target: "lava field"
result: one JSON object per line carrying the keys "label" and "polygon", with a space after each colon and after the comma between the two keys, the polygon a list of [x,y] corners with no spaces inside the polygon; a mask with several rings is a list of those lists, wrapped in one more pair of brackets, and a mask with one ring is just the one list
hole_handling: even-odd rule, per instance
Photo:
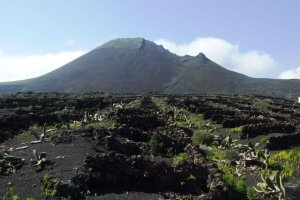
{"label": "lava field", "polygon": [[197,95],[162,95],[150,93],[132,95],[94,93],[82,94],[32,93],[28,92],[0,96],[0,198],[5,200],[12,199],[38,200],[43,199],[142,199],[229,200],[262,199],[295,200],[300,198],[300,104],[294,101],[284,99],[258,96]]}

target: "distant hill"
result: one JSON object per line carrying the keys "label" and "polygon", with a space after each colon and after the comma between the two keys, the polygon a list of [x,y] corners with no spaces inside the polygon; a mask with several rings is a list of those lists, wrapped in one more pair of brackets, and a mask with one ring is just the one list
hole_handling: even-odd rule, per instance
{"label": "distant hill", "polygon": [[0,82],[0,93],[15,93],[21,91],[22,91],[22,90],[28,82],[32,80],[33,79],[29,79],[25,80],[18,81],[4,82]]}
{"label": "distant hill", "polygon": [[141,38],[116,39],[106,43],[60,68],[40,77],[23,82],[9,83],[4,83],[0,84],[0,91],[5,91],[5,87],[12,91],[56,92],[86,92],[95,91],[125,93],[138,93],[142,92],[155,91],[163,93],[173,93],[184,94],[191,93],[196,94],[200,93],[237,94],[255,94],[282,97],[295,97],[300,96],[300,80],[288,80],[252,78],[226,69],[210,60],[202,53],[196,56],[185,56],[181,57],[174,54],[165,49],[161,46]]}

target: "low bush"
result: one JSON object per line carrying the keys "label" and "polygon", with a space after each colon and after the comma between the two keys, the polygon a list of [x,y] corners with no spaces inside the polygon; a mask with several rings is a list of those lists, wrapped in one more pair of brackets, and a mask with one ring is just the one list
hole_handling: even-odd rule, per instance
{"label": "low bush", "polygon": [[247,199],[249,200],[253,200],[254,198],[255,191],[253,186],[249,186],[248,188],[247,186],[247,192],[246,190],[247,195]]}
{"label": "low bush", "polygon": [[233,149],[225,149],[227,150],[223,150],[223,158],[226,160],[232,161],[240,159],[239,158],[239,156],[237,151]]}
{"label": "low bush", "polygon": [[188,153],[184,152],[182,153],[181,153],[174,157],[173,160],[175,163],[178,163],[188,159],[189,157]]}
{"label": "low bush", "polygon": [[158,136],[157,135],[153,135],[155,136],[152,136],[148,144],[149,144],[150,148],[154,154],[158,155],[162,153],[164,148],[162,147],[164,146],[162,142],[160,141]]}
{"label": "low bush", "polygon": [[226,183],[229,187],[233,187],[235,182],[235,179],[233,174],[224,174],[224,176],[223,177]]}
{"label": "low bush", "polygon": [[202,144],[207,145],[211,145],[214,141],[214,136],[210,133],[204,130],[199,130],[197,131],[193,134],[192,139],[193,144],[198,145]]}
{"label": "low bush", "polygon": [[236,183],[236,188],[238,192],[242,193],[246,192],[246,187],[245,183],[243,179],[238,179]]}
{"label": "low bush", "polygon": [[272,106],[273,100],[269,99],[259,99],[255,101],[252,105],[252,107],[256,109],[261,112],[265,112],[266,113],[271,112],[271,109],[270,109]]}
{"label": "low bush", "polygon": [[238,126],[240,127],[231,128],[231,132],[234,133],[242,133],[243,129],[243,126]]}
{"label": "low bush", "polygon": [[21,198],[17,195],[14,193],[14,189],[11,187],[10,186],[7,190],[7,191],[3,197],[2,196],[2,200],[21,200]]}
{"label": "low bush", "polygon": [[284,178],[292,177],[296,175],[299,175],[300,167],[300,149],[298,148],[294,148],[294,149],[286,151],[281,151],[277,153],[272,153],[269,160],[271,166],[275,165],[279,165],[282,170],[282,175],[283,173]]}
{"label": "low bush", "polygon": [[86,128],[99,128],[101,127],[110,128],[115,126],[115,121],[107,119],[102,121],[96,122],[98,121],[92,122],[91,122],[84,127]]}
{"label": "low bush", "polygon": [[57,191],[56,190],[52,188],[51,180],[51,176],[47,173],[46,174],[45,173],[43,177],[44,187],[44,193],[45,197],[49,198],[50,197],[55,197],[57,195]]}
{"label": "low bush", "polygon": [[259,143],[262,144],[266,144],[266,143],[269,139],[269,137],[268,136],[264,136],[261,138]]}

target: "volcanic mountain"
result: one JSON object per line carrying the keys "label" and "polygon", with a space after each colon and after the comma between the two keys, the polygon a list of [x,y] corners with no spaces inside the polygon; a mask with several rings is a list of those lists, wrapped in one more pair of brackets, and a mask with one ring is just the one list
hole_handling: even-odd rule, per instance
{"label": "volcanic mountain", "polygon": [[136,93],[154,91],[162,93],[189,94],[213,94],[253,94],[274,96],[281,97],[293,97],[300,96],[300,80],[285,80],[253,78],[226,69],[214,62],[210,60],[202,53],[196,56],[185,56],[181,57],[174,54],[165,49],[161,46],[142,38],[130,38],[125,39],[117,39],[110,41],[69,63],[51,72],[40,77],[28,80],[8,83],[0,83],[0,91],[9,92],[25,91],[44,92],[92,92],[90,91],[121,93]]}

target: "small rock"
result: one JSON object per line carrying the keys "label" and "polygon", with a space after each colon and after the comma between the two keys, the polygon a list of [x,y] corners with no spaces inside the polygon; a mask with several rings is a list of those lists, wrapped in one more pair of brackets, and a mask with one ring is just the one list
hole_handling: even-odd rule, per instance
{"label": "small rock", "polygon": [[47,152],[41,152],[40,155],[40,159],[45,158],[47,158]]}

